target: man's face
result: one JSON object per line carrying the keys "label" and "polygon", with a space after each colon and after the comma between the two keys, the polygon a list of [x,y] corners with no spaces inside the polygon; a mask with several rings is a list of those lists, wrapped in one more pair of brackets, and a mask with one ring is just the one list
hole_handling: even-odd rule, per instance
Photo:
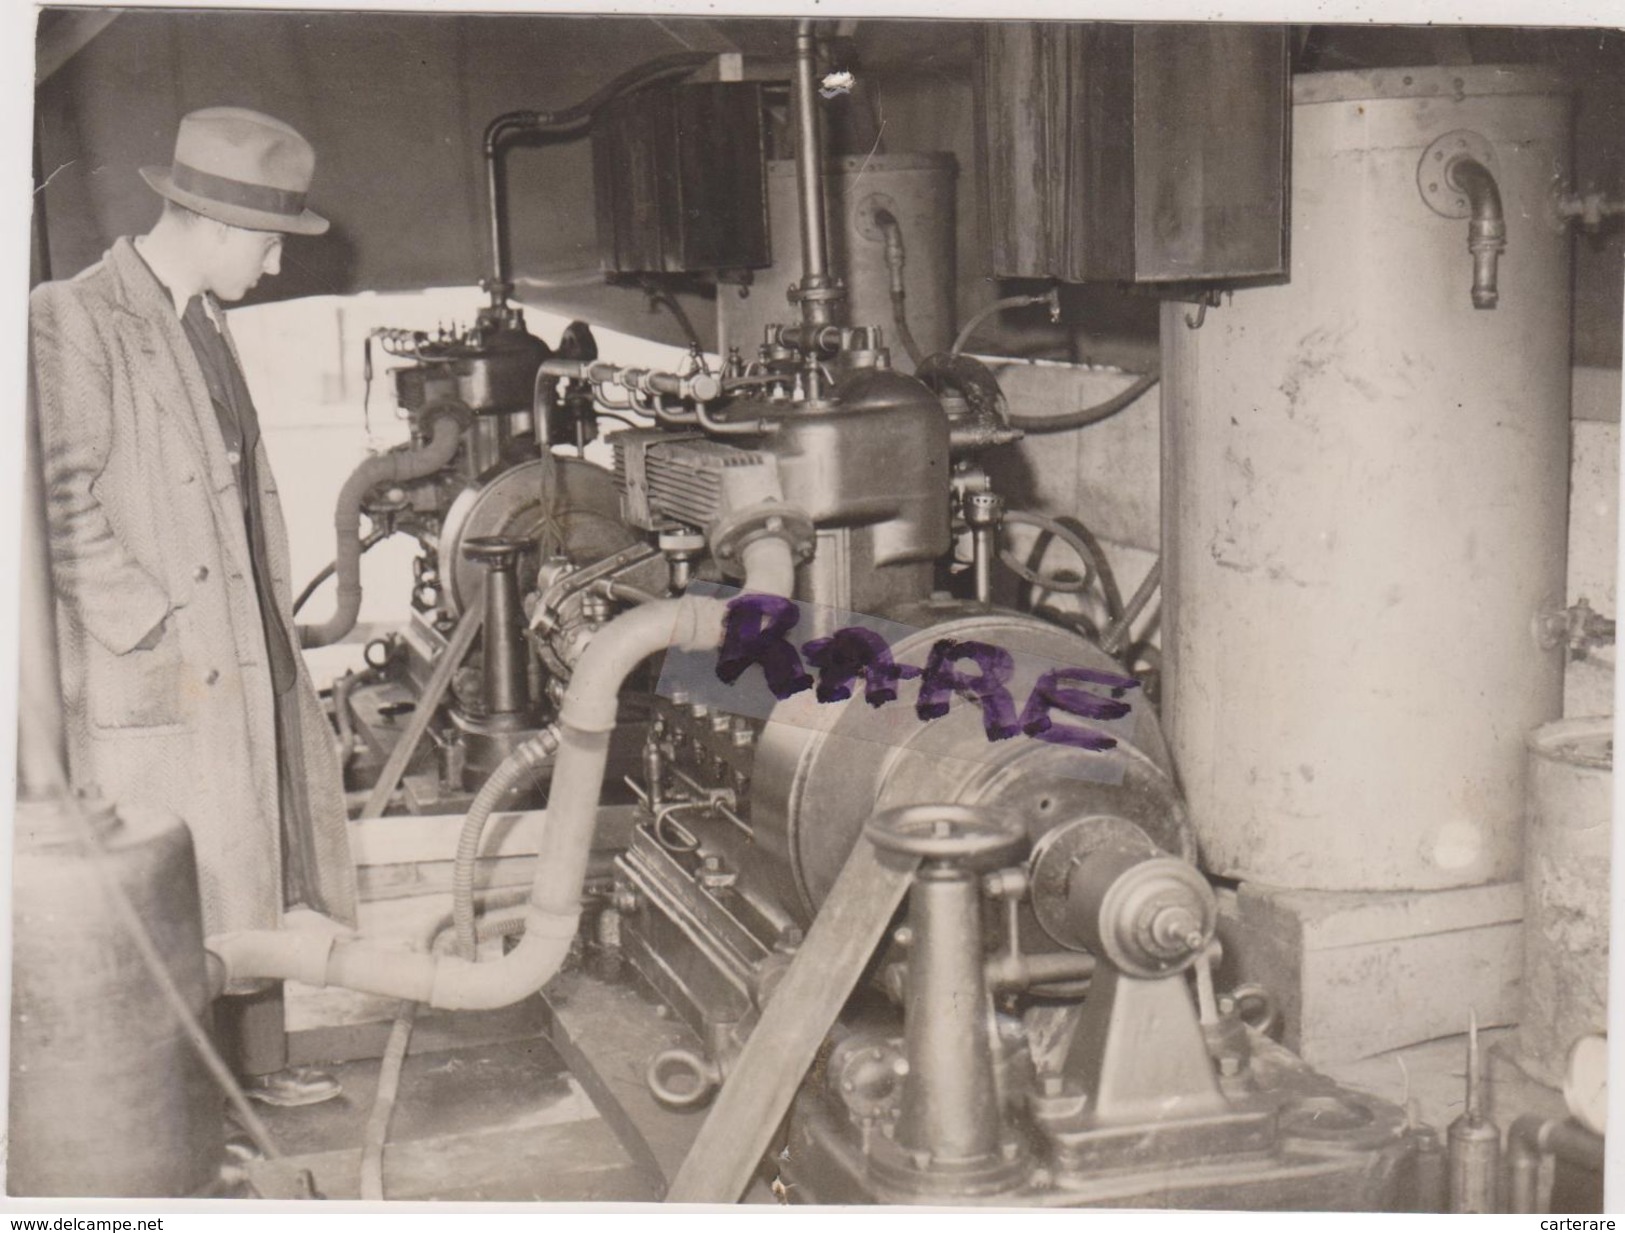
{"label": "man's face", "polygon": [[250,230],[217,223],[211,241],[206,269],[207,288],[222,302],[230,303],[238,301],[266,275],[276,276],[279,272],[283,237],[281,233]]}

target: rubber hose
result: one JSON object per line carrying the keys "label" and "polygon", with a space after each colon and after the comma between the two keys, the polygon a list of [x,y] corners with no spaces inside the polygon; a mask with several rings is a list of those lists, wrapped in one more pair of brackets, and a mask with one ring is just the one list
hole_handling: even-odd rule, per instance
{"label": "rubber hose", "polygon": [[906,290],[904,275],[906,264],[906,251],[901,225],[890,210],[880,209],[875,212],[874,218],[886,234],[885,257],[890,276],[890,298],[897,337],[915,370],[919,370],[924,358],[913,335],[907,319]]}
{"label": "rubber hose", "polygon": [[891,298],[895,326],[898,339],[916,370],[923,362],[923,355],[913,335],[907,319],[905,294],[901,292],[893,292]]}
{"label": "rubber hose", "polygon": [[550,727],[527,740],[506,757],[486,780],[472,802],[461,829],[453,870],[453,921],[456,933],[456,953],[466,959],[473,959],[475,947],[475,924],[474,884],[477,858],[485,827],[497,806],[534,771],[540,768],[558,749],[559,741],[557,731]]}
{"label": "rubber hose", "polygon": [[398,1094],[401,1076],[419,1003],[404,999],[398,1007],[380,1067],[377,1091],[367,1125],[361,1160],[360,1196],[363,1201],[382,1202],[385,1197],[383,1185],[383,1154],[390,1122]]}
{"label": "rubber hose", "polygon": [[488,148],[493,138],[503,135],[499,126],[506,122],[524,130],[539,131],[570,128],[588,121],[606,104],[624,94],[671,76],[686,75],[715,60],[714,53],[688,51],[667,53],[626,71],[578,103],[552,112],[516,112],[497,117],[488,127],[486,139]]}
{"label": "rubber hose", "polygon": [[[292,611],[295,617],[324,582],[334,574],[337,564],[336,560],[330,562],[309,581],[296,598],[292,606]],[[361,542],[361,550],[363,554],[389,536],[392,532],[379,528],[370,532]]]}
{"label": "rubber hose", "polygon": [[1130,406],[1160,382],[1160,374],[1149,374],[1140,377],[1132,384],[1117,394],[1094,406],[1055,416],[1034,416],[1009,413],[1005,417],[1010,426],[1032,434],[1042,434],[1080,428],[1098,423],[1115,415]]}
{"label": "rubber hose", "polygon": [[1063,541],[1074,551],[1085,565],[1093,569],[1100,579],[1109,619],[1115,620],[1122,613],[1122,600],[1109,566],[1088,530],[1074,519],[1059,519],[1030,511],[1013,510],[1004,513],[1004,522],[1033,527]]}
{"label": "rubber hose", "polygon": [[425,412],[434,417],[430,442],[420,449],[394,450],[362,461],[342,487],[335,509],[334,520],[337,548],[334,565],[338,581],[337,605],[334,614],[321,625],[299,625],[300,644],[305,648],[327,646],[339,641],[354,628],[361,605],[360,561],[362,550],[360,523],[363,499],[379,484],[399,483],[429,475],[447,465],[455,454],[462,437],[462,421],[455,412],[455,404],[440,404],[440,409]]}
{"label": "rubber hose", "polygon": [[1028,558],[1035,563],[1031,568],[1009,549],[1001,546],[998,552],[999,560],[1009,569],[1025,582],[1036,588],[1055,594],[1078,594],[1086,589],[1091,574],[1087,572],[1079,578],[1067,578],[1057,574],[1045,574],[1037,570],[1035,561],[1042,558],[1043,549],[1037,546]]}
{"label": "rubber hose", "polygon": [[[270,977],[412,999],[445,1009],[489,1009],[510,1005],[542,988],[564,966],[576,938],[610,739],[616,723],[619,689],[631,671],[651,655],[670,649],[713,652],[728,608],[721,600],[687,596],[636,607],[616,617],[589,642],[575,669],[560,710],[561,743],[525,915],[525,938],[498,962],[480,965],[459,958],[392,950],[367,941],[300,932],[268,930],[216,935],[205,939],[228,981]],[[754,541],[742,549],[746,589],[787,596],[794,579],[794,558],[788,542],[775,537]]]}
{"label": "rubber hose", "polygon": [[[400,1002],[380,1066],[378,1088],[367,1126],[361,1162],[360,1193],[362,1200],[380,1202],[386,1198],[383,1183],[383,1153],[419,1004],[410,1000]],[[474,931],[478,942],[523,932],[526,921],[524,914],[505,914],[480,918]],[[519,903],[528,893],[528,889],[521,888]]]}
{"label": "rubber hose", "polygon": [[[529,899],[529,884],[494,888],[475,895],[476,912],[482,914],[490,913],[496,910],[521,906]],[[433,953],[440,937],[453,926],[453,917],[449,911],[437,917],[430,928],[422,935],[422,949],[428,953]],[[476,937],[479,930],[476,924]]]}
{"label": "rubber hose", "polygon": [[957,356],[983,322],[997,313],[1007,308],[1023,307],[1039,303],[1050,302],[1050,294],[1043,295],[1022,295],[1007,297],[994,302],[973,315],[955,339],[950,349],[950,354]]}

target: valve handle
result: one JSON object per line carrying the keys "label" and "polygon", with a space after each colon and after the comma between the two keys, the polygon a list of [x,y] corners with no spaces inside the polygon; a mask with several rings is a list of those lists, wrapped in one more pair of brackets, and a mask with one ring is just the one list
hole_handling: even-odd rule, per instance
{"label": "valve handle", "polygon": [[876,814],[864,829],[873,845],[883,850],[928,859],[951,861],[984,861],[1017,848],[1026,839],[1023,831],[1010,816],[986,807],[935,803],[897,807]]}

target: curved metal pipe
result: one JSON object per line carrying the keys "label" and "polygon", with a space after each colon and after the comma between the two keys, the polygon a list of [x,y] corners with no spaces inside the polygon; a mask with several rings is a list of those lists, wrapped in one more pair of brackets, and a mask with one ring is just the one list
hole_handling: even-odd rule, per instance
{"label": "curved metal pipe", "polygon": [[[612,730],[616,723],[619,691],[627,676],[649,656],[666,649],[714,650],[726,610],[725,600],[686,596],[640,605],[613,619],[586,647],[573,673],[559,713],[560,745],[520,945],[498,962],[477,964],[462,958],[397,951],[361,940],[290,931],[257,931],[211,937],[205,945],[223,963],[226,980],[291,979],[424,1002],[441,1009],[490,1009],[509,1005],[541,989],[561,968],[579,925],[581,888],[585,880]],[[743,550],[747,589],[788,596],[794,577],[794,561],[788,541],[764,537]]]}
{"label": "curved metal pipe", "polygon": [[1494,309],[1498,302],[1498,256],[1505,250],[1506,229],[1500,192],[1493,173],[1481,163],[1467,155],[1460,155],[1447,164],[1445,175],[1446,183],[1467,196],[1471,210],[1467,245],[1473,258],[1472,301],[1475,309]]}
{"label": "curved metal pipe", "polygon": [[485,284],[493,307],[501,306],[511,286],[506,277],[506,239],[500,206],[502,185],[500,153],[507,140],[516,133],[568,131],[587,123],[602,106],[620,95],[667,77],[685,75],[716,58],[713,53],[679,52],[656,58],[620,75],[581,102],[553,112],[521,110],[499,114],[485,128],[483,146],[486,173],[488,229],[490,241],[489,274]]}
{"label": "curved metal pipe", "polygon": [[1525,1115],[1515,1120],[1508,1133],[1507,1157],[1511,1180],[1510,1210],[1515,1213],[1533,1213],[1539,1210],[1537,1191],[1540,1161],[1544,1155],[1553,1155],[1566,1162],[1598,1172],[1604,1167],[1604,1139],[1577,1123],[1567,1120],[1549,1120],[1536,1115]]}
{"label": "curved metal pipe", "polygon": [[915,369],[919,369],[924,357],[912,333],[907,317],[905,275],[906,251],[903,233],[899,222],[890,210],[880,209],[875,212],[874,219],[885,235],[884,254],[889,273],[890,295],[897,338]]}
{"label": "curved metal pipe", "polygon": [[337,605],[333,615],[320,625],[299,625],[300,645],[307,648],[332,645],[354,629],[362,599],[360,564],[363,549],[359,526],[362,503],[367,494],[380,484],[404,482],[426,476],[451,463],[462,437],[462,423],[449,406],[434,418],[430,442],[420,449],[396,450],[368,458],[355,469],[341,490],[335,508],[334,521],[337,544],[334,566],[337,577]]}

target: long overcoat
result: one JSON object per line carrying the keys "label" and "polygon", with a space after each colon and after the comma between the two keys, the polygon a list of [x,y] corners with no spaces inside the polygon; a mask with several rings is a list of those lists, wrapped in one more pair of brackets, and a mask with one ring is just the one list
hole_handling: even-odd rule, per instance
{"label": "long overcoat", "polygon": [[[273,692],[241,498],[204,379],[172,300],[125,238],[100,261],[70,281],[42,284],[31,296],[32,349],[40,414],[71,776],[114,801],[167,807],[191,827],[198,861],[205,933],[278,927],[284,905]],[[353,925],[356,898],[340,772],[327,721],[297,648],[301,746],[295,759],[308,780],[316,886],[326,914]],[[269,572],[285,630],[293,631],[287,537],[277,491],[262,442],[256,457]],[[165,632],[151,650],[136,647],[163,619]]]}

